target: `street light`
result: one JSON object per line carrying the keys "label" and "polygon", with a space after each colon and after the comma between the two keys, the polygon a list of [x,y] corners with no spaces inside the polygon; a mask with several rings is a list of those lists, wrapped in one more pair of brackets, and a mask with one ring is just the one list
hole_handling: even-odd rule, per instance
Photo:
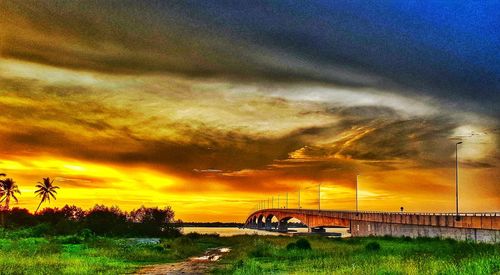
{"label": "street light", "polygon": [[359,175],[356,175],[356,214],[358,214],[358,181]]}
{"label": "street light", "polygon": [[300,203],[300,187],[299,185],[298,194],[298,209],[300,209],[301,208]]}
{"label": "street light", "polygon": [[459,211],[459,204],[458,200],[459,196],[458,185],[459,178],[458,177],[458,145],[464,143],[462,142],[461,141],[456,143],[456,176],[455,174],[456,180],[456,220],[458,221],[460,220]]}
{"label": "street light", "polygon": [[318,186],[318,210],[321,210],[321,203],[320,205],[321,194],[320,189],[321,191],[321,181]]}

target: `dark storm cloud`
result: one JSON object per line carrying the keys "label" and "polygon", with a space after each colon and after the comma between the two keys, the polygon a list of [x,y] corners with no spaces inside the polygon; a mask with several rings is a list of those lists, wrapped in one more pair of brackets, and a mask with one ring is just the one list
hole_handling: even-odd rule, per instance
{"label": "dark storm cloud", "polygon": [[[442,114],[416,118],[407,118],[390,107],[376,106],[340,106],[317,109],[314,114],[326,114],[337,117],[335,123],[298,128],[286,134],[277,136],[252,134],[235,130],[221,129],[204,124],[194,125],[186,121],[174,121],[141,113],[125,103],[107,105],[102,100],[104,95],[91,89],[78,86],[56,86],[30,79],[2,77],[0,83],[9,93],[4,93],[0,105],[4,126],[0,148],[3,153],[19,157],[43,154],[122,166],[144,166],[190,178],[216,178],[231,188],[254,190],[280,188],[279,179],[321,180],[331,178],[350,178],[364,164],[374,170],[388,170],[401,168],[402,164],[409,161],[414,168],[452,167],[453,161],[454,143],[449,140],[459,123],[448,115]],[[154,135],[159,127],[179,130],[186,140],[175,140],[168,136]],[[469,167],[482,168],[495,167],[495,163],[487,165],[486,160],[468,161],[464,164]],[[499,136],[493,128],[480,134]],[[282,104],[289,104],[285,99],[274,99]],[[141,133],[137,127],[146,127],[147,133]],[[116,119],[125,119],[125,124],[118,123]],[[305,116],[308,112],[299,112],[299,116]],[[16,99],[10,102],[9,95]],[[133,104],[147,104],[134,101]],[[353,182],[345,181],[346,186]]]}
{"label": "dark storm cloud", "polygon": [[491,114],[498,114],[500,75],[499,31],[500,27],[499,4],[493,1],[471,2],[425,2],[307,1],[253,2],[173,1],[1,1],[0,6],[1,54],[7,57],[72,68],[117,73],[171,72],[194,76],[217,76],[244,79],[266,78],[281,81],[315,81],[354,86],[368,86],[402,92],[424,93],[460,107]]}

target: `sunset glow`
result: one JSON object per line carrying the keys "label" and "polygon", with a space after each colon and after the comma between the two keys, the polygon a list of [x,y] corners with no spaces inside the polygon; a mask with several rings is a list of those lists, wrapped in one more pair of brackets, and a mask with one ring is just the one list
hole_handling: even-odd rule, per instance
{"label": "sunset glow", "polygon": [[[451,49],[430,38],[391,29],[404,39],[396,40],[396,34],[372,32],[391,44],[372,38],[378,51],[390,47],[385,53],[343,45],[347,38],[369,37],[362,22],[359,28],[327,27],[342,23],[329,21],[329,15],[315,9],[326,28],[307,15],[294,17],[294,13],[279,6],[256,8],[240,19],[237,8],[228,7],[218,20],[212,19],[213,5],[200,3],[191,7],[188,1],[167,8],[159,4],[105,2],[65,1],[53,6],[44,1],[2,1],[0,7],[0,170],[18,183],[21,193],[17,206],[35,210],[39,202],[34,193],[36,183],[44,177],[52,177],[60,188],[57,199],[43,206],[58,207],[71,203],[87,209],[98,203],[130,210],[142,206],[172,206],[177,218],[187,221],[243,221],[259,203],[280,196],[280,207],[285,207],[287,192],[289,207],[296,207],[300,188],[302,208],[317,208],[318,186],[321,182],[321,208],[351,210],[355,208],[355,181],[358,174],[360,210],[398,211],[402,205],[408,211],[453,212],[455,195],[455,142],[463,141],[459,148],[461,212],[500,211],[500,93],[498,48],[493,52],[495,42],[477,36],[470,30],[445,22],[431,32],[438,38],[441,32],[454,33],[448,44],[466,47]],[[400,50],[416,61],[402,63],[388,52]],[[364,16],[370,26],[384,23],[365,10]],[[299,22],[317,28],[311,36],[305,36]],[[483,46],[472,57],[466,39]],[[296,45],[285,34],[300,36]],[[435,49],[428,55],[418,54],[428,48]],[[425,19],[412,18],[413,22],[425,24]],[[483,23],[477,18],[475,28],[481,29]],[[407,28],[422,29],[408,23]]]}

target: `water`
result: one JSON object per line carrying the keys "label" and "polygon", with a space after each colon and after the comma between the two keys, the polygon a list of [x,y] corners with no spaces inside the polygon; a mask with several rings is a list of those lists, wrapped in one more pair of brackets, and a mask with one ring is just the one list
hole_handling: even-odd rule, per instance
{"label": "water", "polygon": [[[255,235],[253,234],[262,235],[288,235],[284,233],[266,231],[262,230],[248,229],[247,228],[241,229],[237,227],[183,227],[181,231],[185,234],[191,233],[208,234],[217,234],[220,236],[250,235]],[[343,238],[350,235],[347,232],[347,228],[326,228],[326,232],[331,233],[341,233]],[[297,232],[289,232],[292,233],[307,233],[308,229],[306,228],[290,228],[290,230],[294,230]]]}

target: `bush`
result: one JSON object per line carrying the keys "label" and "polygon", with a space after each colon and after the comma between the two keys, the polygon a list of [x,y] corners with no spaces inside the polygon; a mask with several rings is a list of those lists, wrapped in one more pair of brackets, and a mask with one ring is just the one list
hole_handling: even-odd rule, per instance
{"label": "bush", "polygon": [[385,235],[381,238],[384,240],[393,240],[396,238],[390,235]]}
{"label": "bush", "polygon": [[451,245],[455,245],[457,244],[457,240],[451,238],[447,238],[445,239],[448,244]]}
{"label": "bush", "polygon": [[287,250],[299,249],[304,250],[311,250],[311,246],[308,240],[303,238],[301,238],[296,241],[296,242],[289,243],[286,247]]}
{"label": "bush", "polygon": [[252,257],[269,257],[273,255],[272,250],[273,248],[269,243],[260,241],[256,244],[255,248],[248,254]]}
{"label": "bush", "polygon": [[177,256],[184,258],[185,257],[192,256],[200,252],[200,251],[194,242],[189,238],[184,236],[182,237],[177,238],[172,242],[171,246],[173,250],[174,249]]}
{"label": "bush", "polygon": [[303,238],[301,238],[297,240],[296,243],[298,249],[309,250],[311,249],[311,246],[308,240]]}
{"label": "bush", "polygon": [[86,228],[85,228],[79,232],[78,236],[79,236],[84,239],[83,240],[87,241],[89,240],[95,236],[93,232],[90,229]]}
{"label": "bush", "polygon": [[50,254],[56,254],[61,253],[62,249],[62,245],[58,243],[53,239],[52,238],[49,242],[45,243],[41,243],[38,249],[37,254],[43,255]]}
{"label": "bush", "polygon": [[403,241],[410,242],[412,241],[412,238],[408,236],[404,236],[403,239]]}
{"label": "bush", "polygon": [[297,249],[297,244],[294,242],[290,243],[286,246],[287,251],[288,250],[292,250]]}
{"label": "bush", "polygon": [[360,238],[352,237],[351,238],[347,238],[346,243],[351,244],[349,245],[353,245],[360,244],[361,243],[361,239]]}
{"label": "bush", "polygon": [[46,223],[42,223],[33,227],[31,227],[32,235],[34,237],[42,237],[48,235],[51,229],[50,225]]}
{"label": "bush", "polygon": [[81,244],[82,242],[82,238],[79,237],[74,235],[69,236],[59,237],[58,239],[61,244]]}
{"label": "bush", "polygon": [[368,251],[379,251],[381,248],[380,244],[377,242],[370,242],[366,244],[365,249]]}
{"label": "bush", "polygon": [[196,240],[200,238],[201,236],[202,235],[196,232],[192,232],[185,235],[185,236],[192,240]]}

